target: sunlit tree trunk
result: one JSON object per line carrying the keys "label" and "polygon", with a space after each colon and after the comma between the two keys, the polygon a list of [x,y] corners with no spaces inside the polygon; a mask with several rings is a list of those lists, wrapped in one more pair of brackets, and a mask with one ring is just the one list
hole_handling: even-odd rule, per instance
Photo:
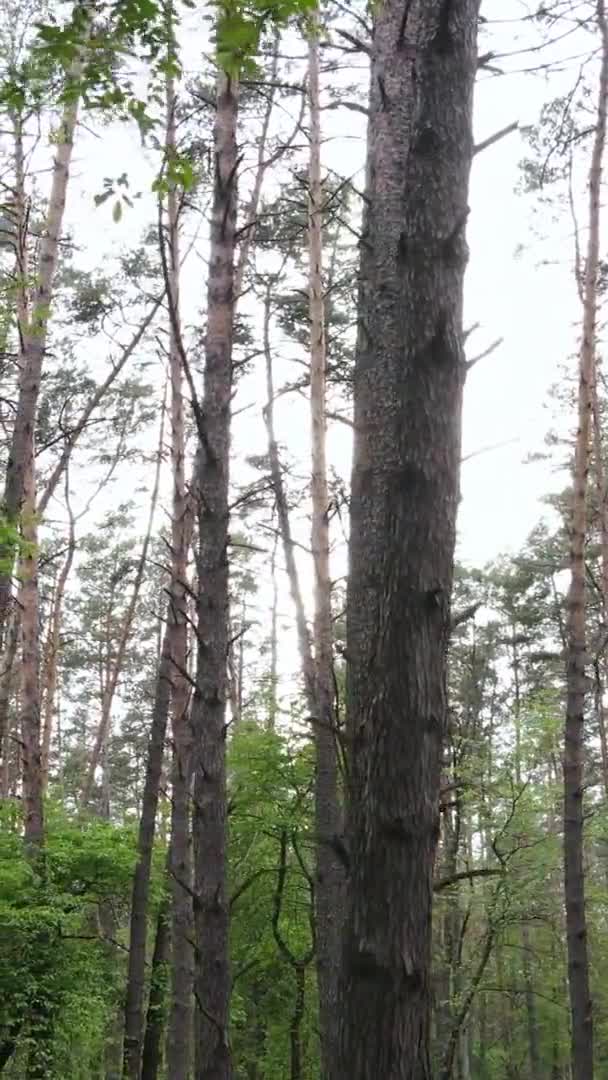
{"label": "sunlit tree trunk", "polygon": [[331,599],[329,514],[326,450],[326,362],[323,275],[323,194],[321,172],[321,142],[318,29],[316,25],[309,39],[308,80],[310,132],[308,234],[309,268],[311,453],[312,545],[315,578],[313,634],[315,678],[314,738],[316,751],[315,774],[316,881],[315,900],[317,974],[319,993],[319,1014],[323,1076],[334,1076],[337,1068],[338,1015],[338,979],[342,924],[344,867],[336,852],[335,838],[342,835],[341,811],[338,787],[337,737],[333,685],[333,637]]}

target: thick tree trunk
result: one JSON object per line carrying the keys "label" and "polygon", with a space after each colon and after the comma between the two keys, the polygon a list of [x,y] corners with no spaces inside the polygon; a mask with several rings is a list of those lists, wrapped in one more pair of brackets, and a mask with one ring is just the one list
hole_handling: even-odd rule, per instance
{"label": "thick tree trunk", "polygon": [[473,151],[472,104],[476,62],[478,0],[415,0],[410,4],[389,0],[376,11],[372,56],[367,207],[361,266],[359,325],[355,375],[355,442],[351,505],[350,573],[347,620],[350,780],[350,895],[344,958],[340,1077],[429,1080],[430,967],[433,866],[437,839],[441,746],[446,716],[445,680],[459,478],[462,390],[466,371],[462,347],[462,288],[467,256],[465,236],[469,174]]}
{"label": "thick tree trunk", "polygon": [[234,314],[234,270],[236,235],[236,199],[238,85],[234,77],[219,73],[214,134],[215,175],[211,227],[203,403],[197,418],[200,443],[198,461],[199,535],[197,617],[197,674],[192,709],[192,724],[195,747],[194,845],[196,906],[195,923],[197,953],[195,983],[197,1018],[195,1074],[198,1080],[229,1080],[232,1071],[228,1032],[230,988],[229,942],[229,915],[226,882],[227,865],[226,710],[229,619],[228,558],[230,437]]}
{"label": "thick tree trunk", "polygon": [[587,527],[587,502],[595,355],[597,344],[597,320],[602,171],[606,137],[608,82],[608,27],[603,0],[598,0],[596,11],[602,43],[602,57],[594,141],[589,177],[588,241],[582,284],[583,326],[579,362],[578,427],[575,446],[571,519],[570,582],[567,601],[566,654],[567,693],[563,766],[564,774],[564,854],[566,926],[572,1045],[571,1058],[573,1080],[593,1080],[593,1025],[588,962],[585,899],[583,777],[584,765],[584,723],[586,688],[586,588],[585,550]]}
{"label": "thick tree trunk", "polygon": [[333,635],[331,601],[329,511],[326,452],[326,360],[323,279],[323,195],[321,173],[321,140],[318,36],[316,25],[309,39],[308,85],[310,114],[309,202],[308,215],[309,269],[311,451],[312,547],[315,577],[313,638],[316,689],[314,738],[316,751],[315,786],[316,880],[315,896],[316,948],[322,1068],[322,1076],[335,1076],[338,1064],[338,980],[342,926],[344,867],[337,855],[334,839],[343,833],[338,786],[337,738],[333,678]]}

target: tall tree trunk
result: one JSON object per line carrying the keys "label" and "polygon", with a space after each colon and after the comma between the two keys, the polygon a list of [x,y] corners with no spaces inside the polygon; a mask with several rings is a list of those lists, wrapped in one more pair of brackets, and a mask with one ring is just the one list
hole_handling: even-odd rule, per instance
{"label": "tall tree trunk", "polygon": [[[20,375],[16,414],[7,466],[2,510],[9,521],[17,525],[24,501],[27,478],[32,472],[32,461],[34,453],[34,433],[43,362],[46,348],[55,274],[57,265],[72,153],[80,96],[73,93],[64,108],[55,140],[56,151],[53,163],[51,187],[45,224],[41,238],[36,281],[33,291],[30,316],[26,304],[18,303],[19,334],[21,344],[19,362]],[[10,604],[13,551],[2,546],[0,555],[4,568],[0,576],[0,640],[3,636]],[[69,82],[76,83],[80,75],[82,63],[80,56],[74,63],[68,77]],[[25,259],[26,241],[25,235],[18,240],[21,261]],[[17,273],[23,276],[20,266]],[[27,273],[27,261],[23,270]]]}
{"label": "tall tree trunk", "polygon": [[[173,739],[170,868],[171,896],[171,999],[167,1039],[167,1064],[169,1075],[176,1080],[188,1080],[192,1058],[192,1005],[193,977],[190,827],[191,742],[189,713],[190,695],[188,671],[187,614],[188,594],[187,571],[188,553],[192,539],[193,517],[188,513],[185,477],[185,448],[181,326],[179,287],[180,259],[179,236],[179,193],[172,184],[167,195],[166,268],[166,284],[170,314],[171,448],[173,486],[171,540],[171,585],[170,622],[172,673],[172,727]],[[168,77],[166,87],[166,144],[169,157],[176,153],[176,117],[177,97],[173,78]]]}
{"label": "tall tree trunk", "polygon": [[200,444],[198,462],[199,531],[197,617],[197,674],[192,709],[192,725],[195,744],[195,788],[193,829],[196,897],[195,924],[197,953],[195,983],[197,1018],[195,1075],[200,1080],[229,1080],[232,1072],[228,1030],[230,989],[229,941],[229,915],[226,882],[227,863],[226,720],[227,664],[229,629],[228,547],[229,507],[229,473],[234,313],[234,273],[236,234],[236,205],[238,82],[222,72],[218,77],[214,139],[215,174],[211,226],[203,403],[197,417]]}
{"label": "tall tree trunk", "polygon": [[441,749],[446,717],[445,681],[459,478],[462,393],[466,370],[462,346],[462,293],[467,254],[465,235],[469,174],[473,151],[472,104],[476,62],[478,0],[415,0],[405,6],[398,0],[388,0],[375,13],[370,101],[367,208],[362,252],[355,380],[355,440],[351,503],[350,574],[347,613],[350,814],[349,829],[350,868],[348,922],[344,948],[340,1077],[430,1080],[429,1048],[431,928],[433,867],[437,839]]}
{"label": "tall tree trunk", "polygon": [[344,868],[331,841],[343,833],[338,786],[337,738],[333,682],[333,636],[331,600],[329,514],[326,451],[326,361],[323,282],[323,192],[322,187],[318,25],[309,36],[308,83],[310,118],[309,197],[308,218],[309,264],[311,455],[312,532],[311,537],[315,577],[313,634],[316,690],[314,739],[316,751],[315,789],[316,871],[315,906],[317,945],[316,949],[322,1069],[322,1076],[335,1076],[338,1064],[338,979],[342,924]]}
{"label": "tall tree trunk", "polygon": [[61,624],[65,591],[74,558],[76,546],[74,513],[71,508],[69,494],[69,473],[66,466],[65,478],[66,484],[65,496],[69,522],[67,553],[59,574],[54,594],[50,623],[48,647],[45,664],[44,718],[42,740],[42,782],[45,792],[48,783],[50,751],[56,702],[60,645]]}
{"label": "tall tree trunk", "polygon": [[571,1054],[573,1080],[590,1080],[593,1076],[593,1023],[589,976],[585,898],[583,776],[584,764],[584,723],[586,688],[586,609],[585,550],[587,527],[587,502],[595,355],[597,344],[597,322],[601,187],[606,131],[608,85],[608,26],[603,0],[597,0],[596,12],[602,47],[595,134],[589,176],[588,242],[582,284],[583,326],[579,360],[578,425],[574,458],[571,520],[570,581],[567,602],[566,640],[566,668],[567,692],[563,765],[564,777],[564,877],[572,1045]]}
{"label": "tall tree trunk", "polygon": [[81,797],[82,810],[87,810],[91,799],[96,770],[105,756],[110,732],[113,702],[122,672],[146,569],[159,490],[163,451],[164,437],[165,398],[163,398],[155,474],[150,503],[146,533],[143,542],[129,601],[120,632],[115,654],[112,659],[111,641],[107,643],[108,662],[101,697],[101,715]]}
{"label": "tall tree trunk", "polygon": [[[522,950],[522,964],[527,1024],[530,1073],[530,1080],[542,1080],[542,1067],[539,1044],[539,1033],[532,970],[532,952],[528,922],[524,921],[521,928]],[[513,621],[511,628],[512,636],[511,641],[512,663],[515,698],[514,704],[515,742],[515,778],[518,791],[522,786],[521,718],[522,720],[520,659],[518,645],[518,628]],[[522,835],[521,842],[523,846],[526,841],[526,837]]]}
{"label": "tall tree trunk", "polygon": [[277,572],[277,554],[279,539],[279,533],[277,533],[273,544],[270,567],[272,587],[272,598],[270,644],[269,696],[266,725],[268,731],[274,732],[276,728],[276,723],[278,711],[278,610],[279,596]]}
{"label": "tall tree trunk", "polygon": [[[601,556],[601,578],[603,633],[608,636],[608,490],[606,486],[603,452],[600,409],[597,386],[598,382],[598,358],[594,356],[594,369],[591,389],[592,399],[594,469],[599,513]],[[595,708],[599,734],[603,782],[605,794],[608,795],[608,744],[603,697],[602,674],[602,660],[599,656],[594,663],[595,687]]]}
{"label": "tall tree trunk", "polygon": [[21,575],[21,643],[22,647],[21,688],[21,713],[20,717],[22,752],[24,820],[25,841],[33,857],[41,850],[44,837],[43,788],[40,735],[40,653],[39,630],[38,555],[38,535],[36,513],[36,492],[35,461],[32,427],[31,432],[32,441],[28,458],[29,467],[23,478],[23,509],[21,526],[24,548],[20,563]]}
{"label": "tall tree trunk", "polygon": [[130,919],[130,937],[125,1009],[125,1025],[123,1057],[123,1077],[127,1080],[139,1080],[140,1076],[143,1034],[143,1018],[149,890],[160,782],[170,701],[172,668],[170,630],[167,625],[157,676],[138,838],[138,856],[133,878]]}
{"label": "tall tree trunk", "polygon": [[8,797],[10,789],[10,747],[11,743],[10,722],[10,709],[12,689],[15,678],[15,664],[20,636],[21,612],[21,601],[19,596],[17,603],[11,608],[2,657],[2,669],[0,673],[0,751],[2,755],[2,769],[0,787],[0,795],[3,799]]}
{"label": "tall tree trunk", "polygon": [[[166,1004],[168,984],[167,967],[170,957],[170,917],[169,902],[163,901],[158,914],[155,941],[152,962],[151,980],[142,1057],[141,1080],[157,1080],[162,1066],[162,1040],[165,1021]],[[172,1078],[174,1074],[169,1071],[168,1076]]]}

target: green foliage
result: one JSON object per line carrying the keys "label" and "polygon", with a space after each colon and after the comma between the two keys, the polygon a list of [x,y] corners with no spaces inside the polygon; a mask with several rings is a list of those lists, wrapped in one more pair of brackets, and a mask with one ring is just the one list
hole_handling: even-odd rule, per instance
{"label": "green foliage", "polygon": [[26,557],[32,552],[32,545],[23,539],[19,525],[10,521],[5,515],[0,514],[0,573],[11,574],[18,557]]}
{"label": "green foliage", "polygon": [[[104,822],[78,822],[71,820],[59,806],[48,806],[48,831],[43,861],[37,873],[26,859],[13,807],[2,808],[0,824],[0,948],[2,956],[0,971],[0,1042],[13,1030],[18,1031],[18,1045],[6,1075],[18,1077],[30,1052],[45,1053],[48,1079],[89,1077],[96,1061],[102,1056],[107,1028],[118,1002],[123,964],[119,948],[105,940],[99,926],[100,913],[106,905],[120,917],[128,905],[135,854],[133,832]],[[39,1037],[41,1001],[49,1030],[45,1039]]]}

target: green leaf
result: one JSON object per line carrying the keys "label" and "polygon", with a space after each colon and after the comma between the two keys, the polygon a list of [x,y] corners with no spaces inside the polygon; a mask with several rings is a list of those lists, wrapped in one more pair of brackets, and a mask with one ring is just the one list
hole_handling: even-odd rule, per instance
{"label": "green leaf", "polygon": [[122,216],[122,205],[120,201],[121,200],[117,200],[114,205],[112,213],[113,221],[117,223],[121,220]]}

